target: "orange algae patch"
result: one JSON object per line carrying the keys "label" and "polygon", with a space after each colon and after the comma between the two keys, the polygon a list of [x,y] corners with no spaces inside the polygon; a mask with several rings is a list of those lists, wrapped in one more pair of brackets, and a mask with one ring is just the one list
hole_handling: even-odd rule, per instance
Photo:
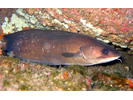
{"label": "orange algae patch", "polygon": [[[0,34],[0,39],[2,39],[4,35],[3,31],[1,31]],[[2,42],[0,45],[0,56],[2,54],[2,50],[1,49],[3,46]]]}
{"label": "orange algae patch", "polygon": [[65,70],[63,77],[64,75],[64,79],[67,80],[68,79],[67,72]]}
{"label": "orange algae patch", "polygon": [[127,82],[129,86],[131,88],[133,88],[133,79],[131,79],[127,78],[126,80],[126,84]]}
{"label": "orange algae patch", "polygon": [[40,70],[40,67],[42,66],[38,65],[36,66],[37,70]]}
{"label": "orange algae patch", "polygon": [[1,39],[2,39],[4,35],[3,31],[1,31],[0,38]]}
{"label": "orange algae patch", "polygon": [[22,27],[22,29],[27,30],[31,28],[28,27]]}

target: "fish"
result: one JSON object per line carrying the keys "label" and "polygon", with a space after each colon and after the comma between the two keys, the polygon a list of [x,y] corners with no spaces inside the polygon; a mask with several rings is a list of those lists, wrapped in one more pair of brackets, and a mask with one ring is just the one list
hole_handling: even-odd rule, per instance
{"label": "fish", "polygon": [[118,59],[121,57],[121,54],[116,50],[110,46],[98,40],[87,35],[77,33],[73,33],[65,31],[57,30],[50,30],[32,29],[28,29],[30,30],[25,30],[13,33],[14,34],[9,34],[4,36],[4,39],[6,43],[6,51],[9,52],[13,52],[13,57],[18,58],[21,60],[26,61],[48,65],[80,65],[87,66],[105,63]]}

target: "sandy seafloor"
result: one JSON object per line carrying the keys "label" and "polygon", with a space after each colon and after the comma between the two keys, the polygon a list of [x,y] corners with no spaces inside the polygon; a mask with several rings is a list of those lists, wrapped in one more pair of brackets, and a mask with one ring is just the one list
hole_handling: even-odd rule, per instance
{"label": "sandy seafloor", "polygon": [[[0,56],[0,91],[52,91],[114,91],[118,90],[123,91],[128,91],[133,90],[133,60],[133,55],[128,53],[128,49],[126,48],[117,47],[116,49],[122,54],[121,60],[122,58],[123,63],[122,63],[118,60],[108,63],[104,64],[85,67],[77,65],[67,66],[50,66],[39,64],[28,62],[20,61],[20,60],[16,58]],[[19,23],[14,22],[16,26],[13,26],[16,28],[12,28],[12,23],[8,24],[6,27],[2,28],[4,23],[4,22],[8,22],[10,21],[13,13],[17,14],[16,13],[17,8],[15,9],[0,9],[0,18],[1,26],[0,30],[2,35],[4,31],[6,32],[10,30],[12,30],[11,31],[16,29],[17,31],[22,29],[23,30],[31,28],[37,28],[36,24],[32,26],[34,22],[37,22],[34,18],[30,19],[32,15],[32,11],[31,14],[29,14],[30,10],[27,14],[31,16],[29,18],[33,23],[27,24],[21,23],[21,25],[17,26]],[[40,24],[40,27],[46,29],[50,29],[51,25],[43,26],[38,20],[38,27]],[[21,16],[19,20],[20,21],[24,21],[20,19],[23,17],[22,16]],[[19,18],[19,14],[15,19]],[[116,47],[114,46],[113,46],[110,42],[111,46]]]}

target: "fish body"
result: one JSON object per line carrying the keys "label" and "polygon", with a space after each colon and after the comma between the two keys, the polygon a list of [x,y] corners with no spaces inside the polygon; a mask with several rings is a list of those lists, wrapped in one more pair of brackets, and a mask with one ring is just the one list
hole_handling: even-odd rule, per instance
{"label": "fish body", "polygon": [[7,35],[4,36],[4,39],[6,43],[6,50],[9,52],[13,52],[14,56],[22,60],[33,62],[40,63],[48,65],[70,65],[77,64],[86,66],[90,65],[101,64],[99,63],[104,63],[117,59],[121,56],[121,54],[113,48],[93,38],[86,35],[76,33],[72,33],[64,31],[50,30],[46,30],[33,29],[29,30],[26,30]]}

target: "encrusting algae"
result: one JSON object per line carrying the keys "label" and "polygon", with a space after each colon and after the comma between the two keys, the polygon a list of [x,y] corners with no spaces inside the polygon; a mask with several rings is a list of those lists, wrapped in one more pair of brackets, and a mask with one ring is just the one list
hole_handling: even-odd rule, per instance
{"label": "encrusting algae", "polygon": [[0,90],[3,91],[3,90],[20,91],[18,90],[25,91],[29,91],[33,90],[33,91],[37,90],[42,91],[40,90],[47,91],[45,90],[52,91],[57,91],[61,90],[62,91],[84,91],[89,90],[93,91],[100,90],[110,90],[108,91],[117,90],[132,90],[132,83],[129,78],[127,79],[118,72],[111,72],[107,73],[104,69],[104,66],[103,68],[99,66],[95,67],[86,67],[77,65],[65,66],[64,67],[60,66],[59,68],[57,67],[52,67],[44,65],[39,65],[39,64],[23,62],[17,59],[11,58],[12,57],[9,57],[5,58],[1,58],[0,69],[1,74],[0,75],[0,80],[2,83],[0,86]]}

